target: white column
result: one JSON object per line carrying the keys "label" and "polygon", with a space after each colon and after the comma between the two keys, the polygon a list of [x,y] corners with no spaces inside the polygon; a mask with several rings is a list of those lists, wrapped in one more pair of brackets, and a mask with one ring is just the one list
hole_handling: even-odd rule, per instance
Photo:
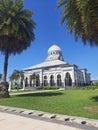
{"label": "white column", "polygon": [[23,80],[23,90],[25,90],[25,80]]}
{"label": "white column", "polygon": [[62,85],[65,89],[65,74],[63,70],[62,72],[61,79],[62,81]]}
{"label": "white column", "polygon": [[54,72],[54,82],[57,87],[57,85],[56,74]]}
{"label": "white column", "polygon": [[48,86],[50,86],[50,75],[48,73],[47,76]]}
{"label": "white column", "polygon": [[75,81],[75,79],[74,68],[72,68],[72,87],[74,87]]}
{"label": "white column", "polygon": [[8,91],[10,92],[11,90],[11,82],[10,80],[9,85]]}
{"label": "white column", "polygon": [[42,86],[43,80],[43,73],[41,69],[39,76],[40,74],[40,86]]}

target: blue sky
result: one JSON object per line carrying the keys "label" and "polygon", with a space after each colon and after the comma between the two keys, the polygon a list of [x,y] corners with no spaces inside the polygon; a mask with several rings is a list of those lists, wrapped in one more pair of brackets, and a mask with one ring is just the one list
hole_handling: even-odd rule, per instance
{"label": "blue sky", "polygon": [[[29,9],[33,11],[33,19],[36,23],[36,27],[34,31],[35,35],[35,39],[31,44],[31,45],[28,49],[24,51],[19,55],[12,55],[9,57],[8,74],[8,78],[16,68],[16,70],[21,70],[25,68],[30,67],[44,61],[47,56],[47,54],[48,48],[54,44],[58,45],[62,50],[63,56],[65,61],[71,64],[75,64],[80,68],[86,68],[89,70],[87,71],[91,73],[91,78],[94,79],[98,79],[98,47],[91,47],[88,45],[84,45],[80,40],[76,41],[75,42],[74,36],[68,33],[67,34],[66,27],[63,25],[61,25],[61,9],[57,9],[56,7],[58,0],[52,0],[52,2],[49,1],[51,0],[24,0],[24,7]],[[0,73],[4,72],[3,71],[4,57],[0,52]]]}

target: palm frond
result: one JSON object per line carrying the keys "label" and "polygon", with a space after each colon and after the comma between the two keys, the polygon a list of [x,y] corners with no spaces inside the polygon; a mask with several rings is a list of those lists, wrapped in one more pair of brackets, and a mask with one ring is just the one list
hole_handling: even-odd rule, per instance
{"label": "palm frond", "polygon": [[75,39],[81,38],[81,40],[85,43],[89,43],[91,45],[98,45],[98,0],[92,0],[94,1],[90,0],[60,0],[58,4],[58,7],[63,7],[62,12],[62,24],[65,24],[67,28],[68,32],[73,33],[74,33]]}

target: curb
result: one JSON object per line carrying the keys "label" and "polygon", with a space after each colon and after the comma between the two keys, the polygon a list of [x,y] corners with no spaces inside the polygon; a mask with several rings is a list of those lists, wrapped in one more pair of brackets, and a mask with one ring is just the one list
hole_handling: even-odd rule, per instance
{"label": "curb", "polygon": [[68,124],[71,125],[76,125],[74,124],[78,125],[75,127],[82,127],[80,126],[84,127],[88,127],[88,130],[93,130],[91,129],[96,130],[98,129],[98,120],[86,118],[80,117],[72,116],[57,114],[53,114],[46,112],[34,110],[31,110],[19,108],[6,106],[0,106],[0,110],[1,112],[5,112],[13,114],[17,114],[23,116],[25,116],[31,118],[39,119],[49,121],[49,120],[54,121],[58,123],[64,122],[63,123],[63,124],[67,123],[68,126]]}

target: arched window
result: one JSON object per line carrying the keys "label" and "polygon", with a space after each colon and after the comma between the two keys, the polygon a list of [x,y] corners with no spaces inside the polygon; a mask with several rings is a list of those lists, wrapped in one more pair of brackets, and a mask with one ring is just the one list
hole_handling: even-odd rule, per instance
{"label": "arched window", "polygon": [[29,81],[30,87],[32,87],[32,80],[33,80],[30,74]]}
{"label": "arched window", "polygon": [[28,78],[26,76],[25,83],[25,87],[28,87]]}
{"label": "arched window", "polygon": [[39,75],[40,74],[36,75],[36,86],[40,86],[40,79]]}
{"label": "arched window", "polygon": [[50,77],[50,86],[54,86],[54,76],[52,74]]}
{"label": "arched window", "polygon": [[70,75],[71,74],[67,72],[65,76],[65,86],[72,86],[72,80]]}
{"label": "arched window", "polygon": [[44,86],[47,86],[48,84],[47,80],[47,76],[44,76]]}
{"label": "arched window", "polygon": [[57,86],[61,86],[61,75],[59,73],[57,76]]}
{"label": "arched window", "polygon": [[23,81],[20,82],[20,87],[23,88]]}

